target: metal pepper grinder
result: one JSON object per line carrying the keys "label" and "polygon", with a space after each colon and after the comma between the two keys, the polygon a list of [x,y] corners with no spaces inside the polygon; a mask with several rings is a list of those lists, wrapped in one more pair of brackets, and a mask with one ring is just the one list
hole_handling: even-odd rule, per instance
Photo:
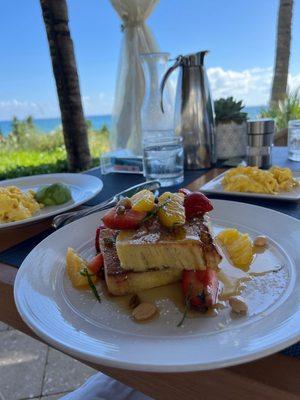
{"label": "metal pepper grinder", "polygon": [[184,56],[178,56],[173,66],[169,68],[164,77],[161,84],[161,106],[163,111],[163,92],[166,81],[172,72],[179,66],[180,70],[177,86],[175,112],[175,133],[182,136],[183,140],[186,169],[200,169],[209,168],[216,162],[214,109],[207,76],[204,66],[204,58],[208,51],[202,51],[197,53]]}
{"label": "metal pepper grinder", "polygon": [[275,124],[273,119],[263,118],[265,119],[256,119],[247,121],[247,164],[250,166],[256,166],[260,168],[269,168],[272,164],[272,152],[274,132],[275,128]]}

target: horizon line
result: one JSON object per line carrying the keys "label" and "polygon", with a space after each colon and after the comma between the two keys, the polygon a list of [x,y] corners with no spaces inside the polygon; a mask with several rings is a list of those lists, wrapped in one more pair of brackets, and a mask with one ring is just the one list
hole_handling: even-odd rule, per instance
{"label": "horizon line", "polygon": [[[29,114],[27,117],[19,118],[21,117],[13,116],[12,115],[11,119],[1,119],[0,122],[8,122],[8,123],[12,122],[13,118],[16,117],[18,120],[23,121],[27,119],[28,117],[32,117],[33,120],[41,120],[60,119],[61,121],[61,116],[42,117],[35,117]],[[85,116],[85,118],[96,117],[103,117],[112,116],[112,113],[108,114],[90,114]],[[267,107],[266,103],[265,105],[251,105],[249,106],[245,105],[244,108],[263,107]]]}

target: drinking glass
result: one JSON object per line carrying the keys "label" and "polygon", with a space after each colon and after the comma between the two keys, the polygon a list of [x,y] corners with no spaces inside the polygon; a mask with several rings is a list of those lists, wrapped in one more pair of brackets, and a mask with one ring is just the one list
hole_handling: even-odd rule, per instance
{"label": "drinking glass", "polygon": [[178,136],[167,136],[164,134],[161,136],[157,136],[149,137],[143,141],[143,153],[144,175],[147,180],[159,180],[162,187],[177,185],[183,182],[184,172],[184,157],[182,141],[182,137]]}
{"label": "drinking glass", "polygon": [[300,162],[300,120],[290,120],[288,123],[288,158],[293,161],[297,161]]}

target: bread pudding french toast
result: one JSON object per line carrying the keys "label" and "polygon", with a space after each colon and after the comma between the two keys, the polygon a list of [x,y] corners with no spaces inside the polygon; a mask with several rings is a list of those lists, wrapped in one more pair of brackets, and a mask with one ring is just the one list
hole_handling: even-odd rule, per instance
{"label": "bread pudding french toast", "polygon": [[190,221],[186,221],[184,225],[179,226],[171,230],[160,225],[159,222],[154,220],[151,224],[144,224],[136,230],[130,230],[120,231],[116,238],[116,247],[117,253],[120,263],[122,269],[138,272],[150,270],[157,270],[169,268],[182,270],[186,269],[191,270],[204,270],[208,267],[216,270],[220,261],[220,256],[215,247],[204,217],[196,217]]}
{"label": "bread pudding french toast", "polygon": [[[194,213],[189,208],[187,213],[185,207],[186,193],[165,193],[158,198],[157,202],[147,193],[145,198],[141,192],[132,200],[131,207],[127,200],[120,205],[121,210],[115,209],[108,212],[103,219],[105,226],[101,230],[99,240],[99,246],[104,258],[104,270],[106,283],[109,291],[114,295],[121,295],[133,293],[155,287],[161,286],[181,280],[183,271],[205,271],[206,269],[217,270],[221,257],[214,244],[204,210],[201,197],[202,205],[199,210],[199,199],[193,203],[197,206]],[[143,209],[143,200],[146,205]],[[128,223],[130,229],[126,229]]]}
{"label": "bread pudding french toast", "polygon": [[135,272],[122,269],[116,249],[116,237],[119,235],[117,231],[110,229],[102,229],[100,235],[100,248],[104,258],[104,271],[106,284],[109,292],[116,296],[122,296],[131,293],[136,293],[148,289],[169,284],[179,281],[181,277],[181,271],[179,270],[169,268],[164,270],[151,270],[144,272]]}
{"label": "bread pudding french toast", "polygon": [[80,274],[86,277],[94,293],[98,292],[91,281],[92,276],[103,274],[108,291],[115,296],[122,296],[127,294],[141,292],[148,289],[181,281],[184,298],[191,308],[206,309],[216,304],[218,293],[218,280],[216,272],[221,259],[212,237],[209,227],[208,218],[205,214],[212,210],[212,203],[200,192],[193,193],[185,188],[176,193],[165,192],[156,199],[152,193],[147,190],[142,190],[130,198],[121,199],[116,207],[109,210],[102,218],[103,224],[97,230],[95,245],[98,255]]}

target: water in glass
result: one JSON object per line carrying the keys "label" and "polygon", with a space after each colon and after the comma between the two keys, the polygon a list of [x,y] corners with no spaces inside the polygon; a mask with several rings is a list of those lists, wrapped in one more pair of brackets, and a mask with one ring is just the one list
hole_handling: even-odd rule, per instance
{"label": "water in glass", "polygon": [[291,160],[300,162],[300,120],[290,120],[288,124],[288,158]]}
{"label": "water in glass", "polygon": [[159,180],[162,186],[165,187],[183,183],[184,169],[183,165],[184,159],[182,140],[181,136],[172,136],[166,132],[160,132],[155,135],[151,131],[151,136],[144,140],[143,147],[144,174],[147,180]]}

